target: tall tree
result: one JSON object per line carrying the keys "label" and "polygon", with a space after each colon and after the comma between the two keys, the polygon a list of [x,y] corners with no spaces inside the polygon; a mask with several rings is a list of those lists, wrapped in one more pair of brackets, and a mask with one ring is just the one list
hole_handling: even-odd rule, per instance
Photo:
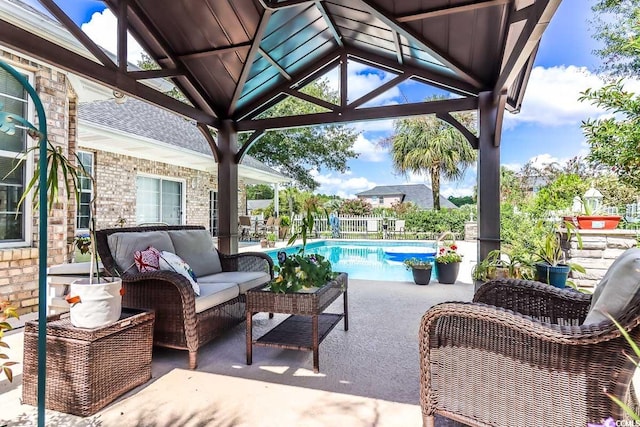
{"label": "tall tree", "polygon": [[[309,171],[313,169],[320,170],[331,170],[343,173],[348,169],[347,164],[348,159],[356,158],[357,154],[352,148],[358,135],[353,129],[342,125],[327,125],[266,132],[248,151],[250,155],[268,165],[276,168],[295,179],[302,188],[312,190],[318,187],[318,183]],[[289,97],[262,114],[259,118],[283,117],[304,114],[311,114],[325,112],[323,108],[294,97]],[[320,99],[337,102],[338,94],[330,88],[327,81],[323,79],[310,84],[302,90],[306,93]],[[246,142],[246,137],[241,140]]]}
{"label": "tall tree", "polygon": [[259,200],[274,199],[274,190],[270,185],[266,184],[257,184],[253,185],[246,185],[246,196],[248,200]]}
{"label": "tall tree", "polygon": [[[477,154],[463,135],[447,123],[438,119],[434,116],[423,116],[425,117],[402,119],[394,122],[394,134],[390,137],[381,141],[380,145],[390,150],[394,169],[402,174],[406,175],[410,172],[417,173],[428,173],[431,179],[434,206],[435,210],[440,210],[440,181],[441,177],[453,180],[461,179],[468,167],[475,163]],[[456,119],[469,128],[475,124],[475,116],[470,112],[455,114]]]}
{"label": "tall tree", "polygon": [[[583,122],[582,128],[591,150],[587,158],[592,164],[608,166],[622,182],[640,190],[640,161],[638,155],[640,148],[640,97],[624,88],[623,80],[618,80],[607,84],[599,89],[589,89],[582,93],[580,100],[590,102],[613,114],[607,118],[589,119]],[[640,0],[600,0],[593,6],[595,26],[595,38],[603,42],[604,48],[596,51],[604,60],[603,70],[619,77],[640,76]]]}

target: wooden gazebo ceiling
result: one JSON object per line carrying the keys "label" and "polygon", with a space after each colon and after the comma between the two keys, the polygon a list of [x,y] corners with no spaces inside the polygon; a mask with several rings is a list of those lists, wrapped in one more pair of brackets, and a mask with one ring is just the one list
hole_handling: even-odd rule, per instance
{"label": "wooden gazebo ceiling", "polygon": [[[444,114],[451,111],[476,108],[478,93],[492,90],[496,99],[503,97],[509,110],[519,109],[539,40],[561,0],[283,0],[104,0],[119,19],[118,35],[123,35],[128,30],[157,62],[162,70],[144,72],[128,70],[126,66],[126,37],[119,37],[118,63],[109,60],[58,8],[54,0],[40,0],[92,53],[98,63],[67,51],[7,23],[0,26],[0,41],[90,78],[165,107],[213,127],[218,127],[221,119],[232,119],[240,130],[258,130],[351,120],[360,120],[430,113]],[[301,93],[297,89],[334,66],[340,66],[342,88],[347,84],[346,60],[357,60],[395,73],[395,85],[411,77],[458,94],[461,98],[428,107],[419,104],[357,109],[368,99],[349,100],[342,89],[340,105],[333,105]],[[296,96],[326,108],[327,112],[314,117],[290,118],[267,122],[252,118],[286,96]],[[170,77],[188,98],[192,106],[179,104],[139,83],[146,78]]]}

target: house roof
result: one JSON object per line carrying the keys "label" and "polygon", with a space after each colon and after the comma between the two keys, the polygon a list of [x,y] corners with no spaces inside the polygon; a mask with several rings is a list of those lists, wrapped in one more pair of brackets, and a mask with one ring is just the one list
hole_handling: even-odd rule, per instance
{"label": "house roof", "polygon": [[[411,202],[423,209],[433,209],[433,196],[431,188],[423,184],[410,184],[406,185],[400,185],[378,186],[363,192],[357,193],[356,196],[361,197],[392,196],[403,196],[402,202]],[[440,204],[441,208],[457,208],[457,206],[442,196],[440,196]]]}
{"label": "house roof", "polygon": [[[113,100],[109,100],[80,103],[78,111],[78,118],[82,121],[117,130],[126,133],[183,148],[212,157],[212,151],[203,137],[195,122],[187,119],[145,102],[132,98],[127,98],[124,103],[118,104]],[[246,166],[266,172],[283,176],[281,173],[250,156],[245,154],[241,163]]]}

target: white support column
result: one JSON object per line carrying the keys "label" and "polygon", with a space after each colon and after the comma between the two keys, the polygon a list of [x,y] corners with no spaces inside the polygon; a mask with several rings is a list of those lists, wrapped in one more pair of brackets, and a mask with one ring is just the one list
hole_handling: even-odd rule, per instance
{"label": "white support column", "polygon": [[275,183],[274,186],[274,200],[273,198],[274,204],[274,210],[276,217],[279,217],[279,183]]}

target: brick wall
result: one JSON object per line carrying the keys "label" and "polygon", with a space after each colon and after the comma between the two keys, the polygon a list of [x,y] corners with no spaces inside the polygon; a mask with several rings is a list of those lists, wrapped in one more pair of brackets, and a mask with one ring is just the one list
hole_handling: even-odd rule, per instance
{"label": "brick wall", "polygon": [[[44,106],[47,121],[49,141],[56,147],[62,147],[63,153],[67,153],[69,141],[75,141],[75,133],[69,133],[70,114],[76,114],[70,107],[70,99],[75,96],[70,90],[65,75],[55,70],[4,51],[0,50],[0,57],[14,67],[34,74],[33,84]],[[37,310],[38,286],[38,246],[39,242],[38,231],[38,210],[29,206],[33,214],[32,229],[32,242],[29,247],[17,248],[0,248],[0,298],[9,300],[18,309],[19,315]],[[67,261],[69,248],[67,243],[69,234],[66,195],[64,191],[64,184],[60,182],[60,193],[62,197],[49,213],[48,236],[48,257],[47,261],[49,265],[61,263]],[[33,121],[37,127],[38,121],[36,116]],[[37,154],[33,161],[37,162]]]}

